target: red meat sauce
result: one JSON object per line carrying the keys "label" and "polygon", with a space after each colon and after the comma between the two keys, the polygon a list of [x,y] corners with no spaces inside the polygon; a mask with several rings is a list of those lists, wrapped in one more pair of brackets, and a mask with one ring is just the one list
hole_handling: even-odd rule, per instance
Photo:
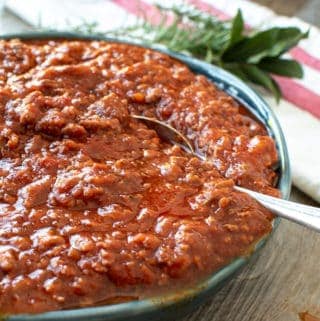
{"label": "red meat sauce", "polygon": [[[117,300],[140,299],[191,286],[240,255],[246,255],[255,243],[271,230],[272,214],[248,196],[233,189],[234,183],[273,195],[278,195],[278,191],[272,187],[276,178],[272,167],[277,161],[276,145],[260,124],[251,117],[240,112],[238,104],[203,76],[194,74],[183,64],[161,53],[131,45],[110,43],[101,41],[71,41],[55,40],[23,42],[19,40],[0,41],[0,309],[1,313],[38,312],[96,305]],[[163,141],[142,122],[132,118],[130,114],[139,114],[163,120],[185,134],[201,152],[207,156],[207,161],[203,161]]]}

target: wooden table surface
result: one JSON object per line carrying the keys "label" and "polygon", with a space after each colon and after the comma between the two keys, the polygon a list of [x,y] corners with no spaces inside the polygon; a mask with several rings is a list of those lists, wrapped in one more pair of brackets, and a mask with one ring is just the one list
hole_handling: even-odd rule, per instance
{"label": "wooden table surface", "polygon": [[[251,262],[237,277],[233,279],[206,303],[188,316],[181,321],[298,321],[300,312],[307,311],[320,318],[320,235],[305,228],[283,220],[279,227],[258,258]],[[309,22],[320,26],[320,0],[256,0],[256,2],[263,4],[282,14],[297,15]],[[0,20],[0,32],[17,32],[29,29],[28,26],[5,10]],[[294,188],[290,199],[308,204],[317,205],[312,200]]]}

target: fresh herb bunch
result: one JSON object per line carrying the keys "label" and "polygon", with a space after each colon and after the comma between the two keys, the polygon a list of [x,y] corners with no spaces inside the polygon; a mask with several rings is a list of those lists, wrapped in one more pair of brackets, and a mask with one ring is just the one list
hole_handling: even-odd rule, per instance
{"label": "fresh herb bunch", "polygon": [[[263,87],[271,92],[278,101],[281,96],[281,92],[278,85],[271,75],[274,74],[294,78],[302,78],[303,72],[301,65],[296,61],[282,58],[283,54],[298,44],[300,40],[308,36],[308,32],[303,32],[299,29],[294,27],[282,28],[276,27],[261,31],[248,31],[245,27],[241,11],[239,10],[234,18],[226,21],[222,21],[211,15],[203,12],[190,5],[176,5],[165,7],[158,5],[162,18],[160,23],[155,24],[146,18],[140,20],[134,25],[105,33],[105,35],[137,39],[147,44],[161,44],[174,51],[183,52],[207,61],[231,72],[246,81]],[[95,24],[86,24],[76,30],[88,33],[94,33]]]}

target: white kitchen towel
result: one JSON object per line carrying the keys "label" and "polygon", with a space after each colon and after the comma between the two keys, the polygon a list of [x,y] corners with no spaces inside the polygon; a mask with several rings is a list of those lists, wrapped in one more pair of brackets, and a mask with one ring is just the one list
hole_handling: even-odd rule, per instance
{"label": "white kitchen towel", "polygon": [[[303,79],[295,80],[277,77],[285,98],[277,105],[273,99],[267,94],[263,93],[263,95],[278,116],[287,139],[292,168],[294,185],[316,200],[320,202],[320,30],[294,17],[290,18],[279,16],[270,10],[246,0],[187,0],[200,9],[223,18],[234,16],[237,10],[241,8],[247,25],[254,28],[264,28],[272,26],[297,26],[304,30],[310,30],[310,35],[308,39],[302,41],[299,46],[291,50],[289,55],[303,64],[305,74]],[[98,29],[102,31],[134,22],[137,16],[147,15],[156,17],[156,11],[152,5],[157,1],[149,0],[49,0],[7,0],[7,7],[23,19],[33,26],[39,26],[63,30],[67,30],[74,26],[80,25],[84,21],[98,23]],[[180,2],[176,0],[161,0],[162,5]]]}

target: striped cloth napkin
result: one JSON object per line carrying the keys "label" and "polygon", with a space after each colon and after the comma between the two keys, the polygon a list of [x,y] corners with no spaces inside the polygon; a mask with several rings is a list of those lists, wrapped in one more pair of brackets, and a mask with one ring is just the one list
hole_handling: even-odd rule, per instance
{"label": "striped cloth napkin", "polygon": [[[264,97],[269,103],[279,118],[287,140],[292,166],[294,185],[316,200],[320,202],[320,149],[318,144],[320,139],[320,30],[296,18],[290,18],[276,15],[268,9],[246,0],[186,0],[202,10],[217,15],[223,19],[234,16],[237,10],[241,7],[247,26],[255,28],[264,28],[272,26],[297,26],[304,30],[310,29],[310,35],[308,39],[302,41],[299,46],[291,50],[288,56],[298,60],[303,64],[305,75],[302,80],[295,80],[277,77],[284,96],[278,106],[270,95],[263,93]],[[100,30],[106,30],[134,22],[137,16],[144,14],[156,17],[156,11],[153,5],[155,1],[151,0],[57,0],[7,0],[7,7],[31,25],[36,26],[40,24],[44,27],[67,30],[72,26],[80,25],[84,20],[88,22],[98,22]],[[174,2],[180,3],[176,0],[161,0],[161,5],[169,5]]]}

